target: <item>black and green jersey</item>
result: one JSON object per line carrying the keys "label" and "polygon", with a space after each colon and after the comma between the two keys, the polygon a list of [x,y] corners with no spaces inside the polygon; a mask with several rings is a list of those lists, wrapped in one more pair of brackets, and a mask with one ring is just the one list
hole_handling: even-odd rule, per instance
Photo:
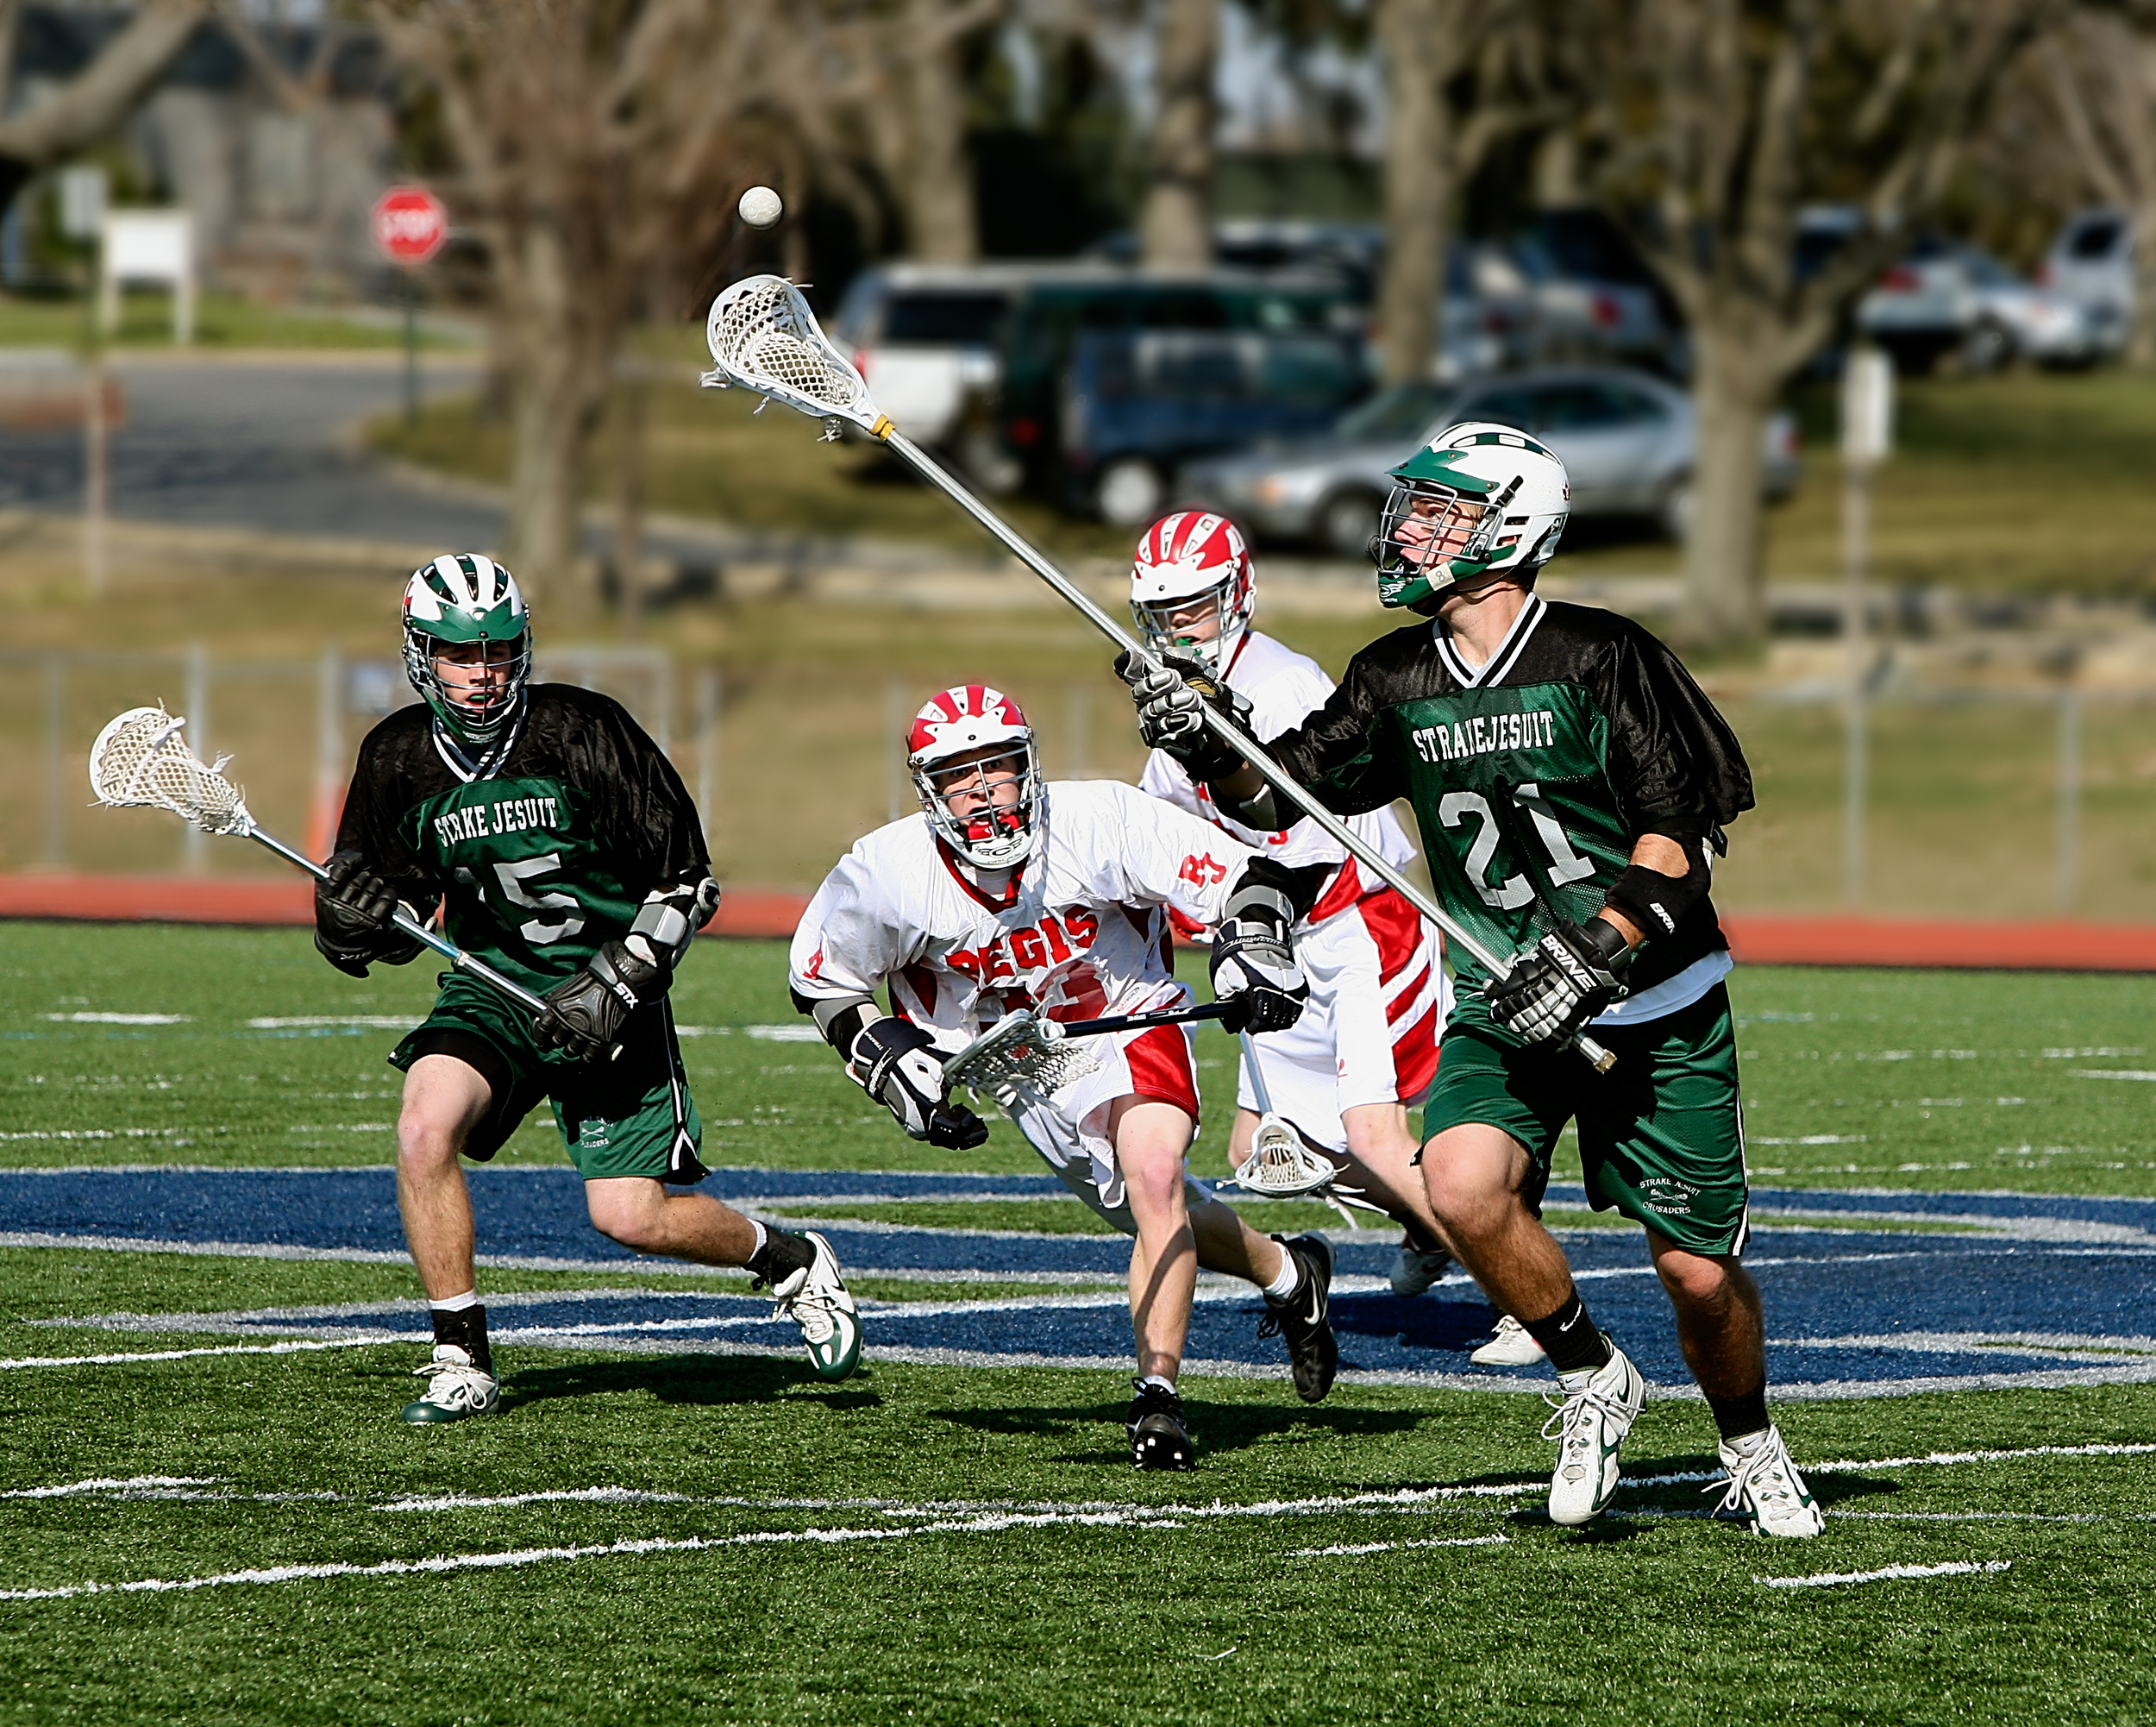
{"label": "black and green jersey", "polygon": [[[1673,655],[1643,628],[1616,613],[1531,597],[1501,647],[1482,668],[1464,666],[1439,624],[1418,621],[1359,652],[1325,706],[1269,747],[1286,769],[1341,815],[1372,811],[1404,796],[1415,809],[1433,882],[1446,909],[1496,954],[1510,955],[1560,918],[1575,922],[1595,914],[1643,833],[1710,837],[1755,801],[1738,739]],[[1703,896],[1671,934],[1648,941],[1630,971],[1632,989],[1639,994],[1727,945],[1710,901]],[[1470,987],[1487,979],[1455,946],[1453,965]]]}
{"label": "black and green jersey", "polygon": [[707,854],[695,807],[678,775],[648,733],[612,699],[573,686],[530,687],[522,714],[483,760],[469,761],[420,705],[399,709],[364,739],[339,829],[338,850],[357,849],[404,899],[425,907],[444,901],[447,933],[461,946],[540,993],[570,977],[601,944],[625,937],[648,893],[708,871]]}

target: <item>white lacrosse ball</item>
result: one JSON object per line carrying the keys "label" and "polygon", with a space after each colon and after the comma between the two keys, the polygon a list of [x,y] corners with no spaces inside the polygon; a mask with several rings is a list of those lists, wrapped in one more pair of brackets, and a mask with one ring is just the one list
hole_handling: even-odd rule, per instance
{"label": "white lacrosse ball", "polygon": [[784,205],[778,193],[768,186],[755,185],[745,191],[738,201],[737,209],[742,220],[754,228],[767,229],[777,224],[783,213]]}

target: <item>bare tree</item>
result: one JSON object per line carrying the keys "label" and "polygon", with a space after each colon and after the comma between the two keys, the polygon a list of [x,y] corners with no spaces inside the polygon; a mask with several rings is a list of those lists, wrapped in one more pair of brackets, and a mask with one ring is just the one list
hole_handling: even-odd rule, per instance
{"label": "bare tree", "polygon": [[[143,98],[211,11],[210,0],[143,0],[128,23],[80,72],[19,112],[0,119],[0,210],[9,207],[25,183],[39,170],[102,139],[120,125]],[[22,0],[0,0],[0,94],[9,86]]]}
{"label": "bare tree", "polygon": [[1213,83],[1219,44],[1219,0],[1164,0],[1156,35],[1156,113],[1147,157],[1147,187],[1138,227],[1144,262],[1153,267],[1203,268],[1212,262],[1212,190],[1216,111]]}
{"label": "bare tree", "polygon": [[998,21],[1006,11],[1006,0],[895,0],[833,26],[832,46],[853,62],[853,70],[839,86],[822,91],[823,100],[842,99],[857,115],[878,167],[900,206],[906,250],[914,256],[942,262],[968,263],[978,257],[979,245],[972,163],[966,147],[967,97],[962,52],[968,37]]}
{"label": "bare tree", "polygon": [[458,212],[484,237],[490,258],[496,353],[506,370],[513,448],[505,556],[535,588],[560,590],[579,564],[581,504],[592,436],[605,411],[617,350],[646,279],[715,221],[732,140],[773,88],[810,87],[813,41],[776,0],[375,0],[373,16],[395,53],[436,91],[457,172],[448,189]]}
{"label": "bare tree", "polygon": [[2129,217],[2134,229],[2134,304],[2127,358],[2136,367],[2156,366],[2156,38],[2147,15],[2134,22],[2115,13],[2078,10],[2040,43],[2036,56],[2059,128],[2069,143],[2081,175],[2095,195]]}
{"label": "bare tree", "polygon": [[1532,38],[1523,31],[1526,9],[1514,0],[1377,0],[1374,25],[1383,62],[1386,103],[1383,192],[1387,251],[1377,298],[1381,376],[1388,383],[1429,377],[1438,349],[1447,229],[1459,191],[1495,142],[1541,110],[1531,100]]}
{"label": "bare tree", "polygon": [[[1945,192],[1954,161],[2000,74],[2053,6],[2046,0],[1567,0],[1558,13],[1558,37],[1577,87],[1590,93],[1601,159],[1589,169],[1597,193],[1630,227],[1690,325],[1696,442],[1690,530],[1684,550],[1686,634],[1701,644],[1754,641],[1764,628],[1761,484],[1765,423],[1785,382],[1827,336],[1846,302],[1880,268]],[[1861,204],[1866,224],[1815,276],[1798,281],[1793,266],[1799,208],[1821,198]]]}

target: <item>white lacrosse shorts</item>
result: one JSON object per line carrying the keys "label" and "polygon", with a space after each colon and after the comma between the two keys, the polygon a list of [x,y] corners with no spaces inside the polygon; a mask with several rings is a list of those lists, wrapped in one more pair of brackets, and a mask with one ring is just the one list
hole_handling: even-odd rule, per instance
{"label": "white lacrosse shorts", "polygon": [[[1074,1194],[1118,1231],[1135,1238],[1138,1231],[1112,1145],[1106,1137],[1109,1108],[1120,1098],[1134,1094],[1176,1104],[1197,1122],[1198,1102],[1191,1028],[1188,1025],[1161,1027],[1088,1040],[1100,1064],[1094,1071],[1071,1082],[1050,1096],[1006,1112],[1056,1176]],[[1215,1197],[1207,1185],[1185,1174],[1185,1203],[1194,1209]]]}
{"label": "white lacrosse shorts", "polygon": [[[1409,904],[1391,889],[1382,889],[1296,933],[1295,953],[1311,990],[1303,1012],[1293,1027],[1254,1037],[1273,1108],[1320,1147],[1344,1153],[1348,1146],[1341,1115],[1349,1108],[1367,1104],[1421,1103],[1435,1081],[1438,1040],[1451,1002],[1450,981],[1441,966],[1438,940]],[[1246,1064],[1238,1064],[1238,1106],[1254,1112],[1259,1108]]]}

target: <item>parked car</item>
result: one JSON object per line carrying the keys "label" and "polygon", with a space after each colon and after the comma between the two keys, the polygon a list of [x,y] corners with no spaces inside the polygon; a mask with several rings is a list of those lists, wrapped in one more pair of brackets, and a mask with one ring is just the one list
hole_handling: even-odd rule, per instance
{"label": "parked car", "polygon": [[1138,272],[1112,266],[1080,264],[1036,274],[1018,286],[1002,328],[1000,372],[994,385],[973,392],[959,444],[969,470],[994,482],[1026,483],[1050,497],[1068,498],[1071,488],[1062,442],[1063,396],[1078,342],[1086,333],[1177,330],[1362,337],[1364,317],[1332,280],[1225,271],[1180,273]]}
{"label": "parked car", "polygon": [[2121,211],[2097,209],[2082,211],[2068,220],[2048,252],[2039,275],[2040,286],[2071,301],[2082,309],[2097,349],[2109,355],[2122,352],[2130,336],[2136,297],[2134,236],[2130,219]]}
{"label": "parked car", "polygon": [[[1219,509],[1263,538],[1313,543],[1342,556],[1361,556],[1390,487],[1388,471],[1445,426],[1468,419],[1494,421],[1532,432],[1564,459],[1570,474],[1575,517],[1650,517],[1680,540],[1689,529],[1695,434],[1689,398],[1658,377],[1630,367],[1549,367],[1454,386],[1418,382],[1394,386],[1344,416],[1325,436],[1288,446],[1191,463],[1178,478],[1177,499]],[[1795,422],[1777,412],[1767,427],[1764,493],[1772,501],[1793,493],[1799,477]]]}
{"label": "parked car", "polygon": [[2097,357],[2098,349],[2089,319],[2076,301],[2030,283],[1972,245],[1934,238],[1921,242],[1858,303],[1858,329],[1887,351],[1901,371],[1922,372],[1952,353],[1968,370],[1986,372],[2021,358],[2056,367],[2086,364]]}
{"label": "parked car", "polygon": [[1482,252],[1480,290],[1484,298],[1516,305],[1526,357],[1541,363],[1621,361],[1670,374],[1683,369],[1681,323],[1673,302],[1623,234],[1604,214],[1589,208],[1544,210],[1504,242]]}
{"label": "parked car", "polygon": [[899,263],[864,270],[850,285],[832,322],[832,334],[848,348],[881,410],[918,442],[931,446],[947,444],[956,432],[968,392],[992,386],[997,374],[1000,329],[1025,272],[1011,267],[958,267]]}
{"label": "parked car", "polygon": [[1116,525],[1139,526],[1160,512],[1175,467],[1192,457],[1243,447],[1266,436],[1309,435],[1334,423],[1343,408],[1369,392],[1370,381],[1359,332],[1221,330],[1085,330],[1078,338],[1063,390],[1059,430],[1068,508],[1090,511]]}

